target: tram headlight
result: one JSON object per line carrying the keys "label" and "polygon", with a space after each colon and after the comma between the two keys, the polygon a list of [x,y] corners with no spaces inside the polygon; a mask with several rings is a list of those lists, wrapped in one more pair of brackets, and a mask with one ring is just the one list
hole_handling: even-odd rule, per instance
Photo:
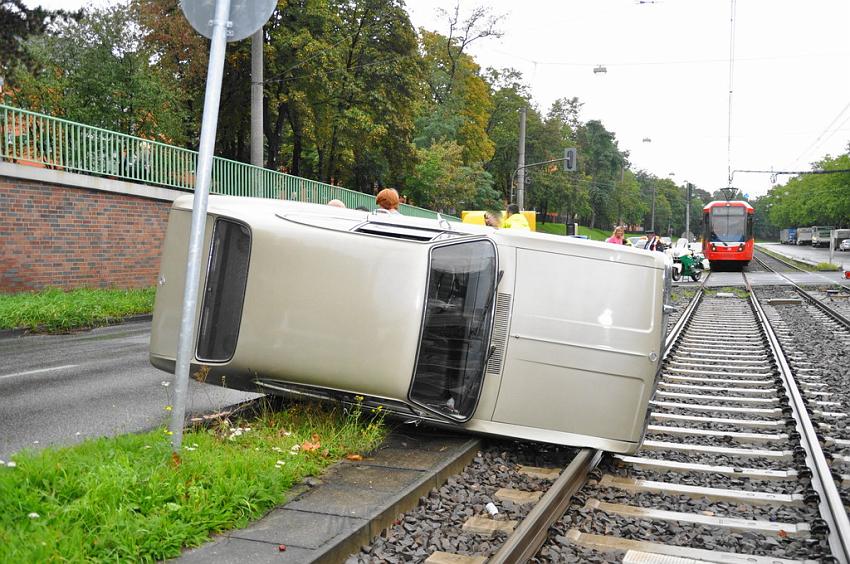
{"label": "tram headlight", "polygon": [[711,250],[714,251],[718,250],[717,249],[715,244],[712,244],[711,246]]}

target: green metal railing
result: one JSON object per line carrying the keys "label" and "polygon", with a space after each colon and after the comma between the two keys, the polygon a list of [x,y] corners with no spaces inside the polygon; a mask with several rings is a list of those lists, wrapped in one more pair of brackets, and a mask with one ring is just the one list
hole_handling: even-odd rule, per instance
{"label": "green metal railing", "polygon": [[[194,190],[197,152],[159,142],[107,130],[0,104],[0,159],[57,170],[116,178],[139,183],[190,191]],[[219,157],[214,157],[210,193],[217,194],[291,200],[323,204],[332,199],[340,199],[350,208],[363,206],[370,210],[375,208],[375,197],[363,193]],[[436,218],[435,211],[403,204],[399,211],[408,216]]]}

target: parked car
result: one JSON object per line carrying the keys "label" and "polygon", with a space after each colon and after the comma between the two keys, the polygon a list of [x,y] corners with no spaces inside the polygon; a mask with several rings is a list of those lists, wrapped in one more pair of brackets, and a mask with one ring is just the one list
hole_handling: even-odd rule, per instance
{"label": "parked car", "polygon": [[633,236],[626,238],[630,245],[636,248],[643,248],[647,241],[647,238],[644,236]]}
{"label": "parked car", "polygon": [[846,251],[850,250],[850,239],[845,239],[843,240],[842,240],[838,247],[839,252],[840,251]]}

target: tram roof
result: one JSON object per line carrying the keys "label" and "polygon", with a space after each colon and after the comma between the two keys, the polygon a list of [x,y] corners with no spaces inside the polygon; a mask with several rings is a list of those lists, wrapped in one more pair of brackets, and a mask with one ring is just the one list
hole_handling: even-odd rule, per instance
{"label": "tram roof", "polygon": [[748,202],[739,200],[730,201],[722,200],[714,200],[705,205],[703,209],[707,210],[714,207],[724,207],[731,206],[738,207],[738,206],[746,208],[748,210],[755,210]]}

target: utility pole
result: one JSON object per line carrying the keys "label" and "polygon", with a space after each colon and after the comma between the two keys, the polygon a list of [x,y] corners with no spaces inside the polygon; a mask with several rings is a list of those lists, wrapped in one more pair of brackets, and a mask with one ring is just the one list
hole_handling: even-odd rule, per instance
{"label": "utility pole", "polygon": [[[251,82],[251,164],[260,168],[264,167],[263,134],[263,50],[264,32],[262,27],[252,35]],[[264,196],[262,176],[258,174],[255,189],[259,195]]]}
{"label": "utility pole", "polygon": [[263,167],[263,47],[264,33],[262,28],[252,35],[252,62],[251,69],[252,73],[251,86],[251,165]]}
{"label": "utility pole", "polygon": [[692,184],[686,181],[686,206],[685,229],[685,235],[688,239],[689,243],[691,238],[690,227],[690,210],[692,194]]}
{"label": "utility pole", "polygon": [[525,173],[525,148],[526,126],[526,108],[524,105],[520,110],[519,146],[518,151],[517,193],[516,204],[519,206],[520,210],[524,210],[524,195]]}

